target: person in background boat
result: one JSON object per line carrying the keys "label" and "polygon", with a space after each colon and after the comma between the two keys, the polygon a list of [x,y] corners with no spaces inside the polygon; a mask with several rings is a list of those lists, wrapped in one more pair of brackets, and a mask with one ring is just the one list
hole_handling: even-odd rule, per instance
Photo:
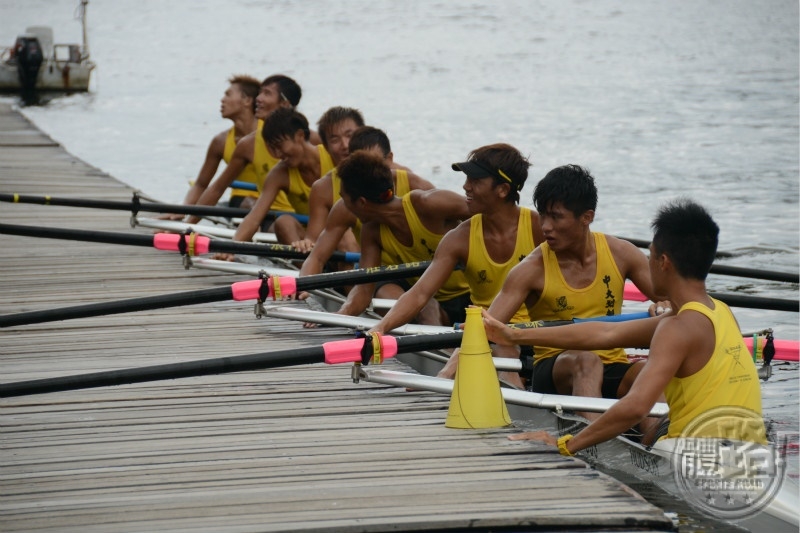
{"label": "person in background boat", "polygon": [[[511,270],[499,293],[490,306],[489,312],[500,321],[508,322],[524,303],[532,320],[563,320],[620,314],[625,280],[630,279],[647,297],[656,301],[652,288],[646,256],[630,242],[590,230],[597,203],[597,191],[594,179],[588,171],[577,165],[565,165],[552,170],[537,184],[533,196],[534,205],[539,212],[544,240],[531,254]],[[563,350],[539,345],[534,347],[534,367],[531,387],[534,392],[594,397],[620,398],[628,391],[643,363],[630,363],[623,348],[592,351]],[[595,413],[585,413],[586,418],[596,417]],[[455,373],[455,366],[449,372]]]}
{"label": "person in background boat", "polygon": [[[229,165],[238,142],[247,135],[255,131],[258,122],[255,115],[256,99],[259,89],[259,83],[257,79],[247,75],[235,75],[228,79],[229,85],[221,100],[220,112],[222,117],[233,121],[233,126],[219,133],[213,137],[208,147],[205,159],[198,175],[187,192],[183,202],[184,205],[195,205],[208,186],[217,171],[221,160]],[[241,203],[251,192],[246,191],[236,196],[232,190],[230,205],[238,207]],[[158,217],[163,219],[182,220],[185,215],[171,214],[166,214]]]}
{"label": "person in background boat", "polygon": [[[260,227],[261,223],[266,217],[279,191],[284,191],[296,214],[308,214],[308,201],[311,185],[332,169],[334,164],[324,145],[313,145],[309,140],[310,132],[308,122],[305,116],[293,109],[282,108],[275,111],[265,119],[262,133],[269,150],[280,158],[280,162],[269,172],[264,183],[264,189],[255,204],[236,230],[233,239],[237,241],[249,241]],[[277,240],[281,243],[288,244],[303,237],[304,228],[293,215],[285,214],[277,219],[275,225]],[[232,260],[232,254],[217,254],[218,258]],[[281,218],[286,222],[281,225]]]}
{"label": "person in background boat", "polygon": [[[459,265],[465,265],[464,273],[470,289],[471,301],[476,305],[489,307],[499,291],[510,270],[524,259],[543,238],[538,212],[519,206],[520,192],[527,180],[530,163],[515,147],[507,144],[493,144],[478,148],[469,154],[468,161],[451,165],[453,169],[467,175],[463,186],[471,218],[444,236],[436,250],[432,263],[410,290],[406,291],[372,331],[382,334],[413,320],[419,312]],[[525,305],[521,303],[512,317],[511,322],[530,321]],[[524,389],[522,380],[518,374],[502,372],[501,377],[512,384]],[[456,350],[441,375],[453,375],[457,359]],[[498,347],[498,355],[519,357],[516,347]]]}
{"label": "person in background boat", "polygon": [[[341,186],[337,171],[335,170],[325,176],[331,178],[335,202],[328,215],[324,226],[315,244],[304,250],[310,252],[301,269],[300,275],[309,275],[323,272],[326,264],[334,251],[360,252],[361,221],[341,202],[340,190]],[[361,150],[374,153],[381,156],[391,171],[394,182],[395,196],[402,197],[411,190],[429,190],[435,188],[431,183],[410,171],[405,167],[394,162],[389,138],[381,129],[370,126],[362,126],[354,131],[349,143],[349,152],[354,153]],[[325,178],[312,186],[312,202],[315,189]],[[304,300],[308,293],[302,293],[299,297]],[[292,243],[295,248],[304,249],[296,244]],[[311,232],[311,221],[307,231]]]}
{"label": "person in background boat", "polygon": [[[356,151],[338,166],[341,183],[341,199],[347,209],[362,221],[360,267],[366,268],[431,260],[442,237],[470,215],[465,197],[451,191],[438,189],[426,190],[413,190],[401,198],[395,196],[392,172],[381,155],[365,151]],[[418,315],[420,323],[435,325],[450,325],[464,320],[466,308],[469,304],[469,289],[462,271],[451,272],[447,280]],[[374,284],[358,284],[349,293],[347,299],[337,313],[357,317],[368,307],[374,294],[383,298],[397,298],[413,284],[414,280],[399,280],[382,285],[377,292]]]}
{"label": "person in background boat", "polygon": [[[364,118],[358,109],[336,106],[327,110],[319,119],[317,125],[324,144],[336,166],[350,154],[349,143],[356,129],[364,126]],[[292,242],[292,246],[303,252],[309,252],[314,245],[325,224],[329,213],[333,205],[340,197],[339,192],[341,185],[335,168],[312,185],[309,200],[309,218],[305,233],[302,239]],[[342,251],[358,251],[357,242],[351,238],[343,246]]]}
{"label": "person in background boat", "polygon": [[[295,80],[282,74],[275,74],[266,78],[261,82],[254,100],[255,108],[256,128],[238,141],[229,158],[225,170],[209,186],[209,181],[216,169],[216,165],[205,180],[199,177],[193,188],[198,188],[195,193],[190,192],[184,203],[189,204],[212,205],[216,204],[235,180],[256,184],[257,191],[248,191],[241,189],[232,189],[229,205],[233,207],[251,208],[263,190],[264,181],[270,169],[277,165],[279,159],[270,153],[262,136],[264,119],[277,109],[282,108],[295,109],[301,100],[302,90]],[[294,212],[284,192],[279,192],[271,208],[276,211]],[[315,132],[311,132],[310,140],[314,144],[319,144],[319,137]],[[188,221],[194,223],[200,220],[196,217],[189,217]],[[204,164],[201,175],[205,169]]]}
{"label": "person in background boat", "polygon": [[[759,380],[756,368],[743,341],[737,322],[727,305],[710,297],[706,289],[705,280],[716,254],[719,228],[704,207],[687,200],[678,200],[661,208],[652,223],[654,235],[650,248],[649,268],[655,291],[666,296],[678,310],[676,314],[669,312],[657,317],[627,322],[611,323],[593,322],[550,328],[512,330],[484,311],[484,323],[489,340],[506,343],[531,343],[581,351],[612,348],[618,346],[650,346],[649,356],[627,394],[610,409],[575,436],[565,435],[558,439],[544,431],[510,435],[511,440],[538,440],[557,446],[562,454],[568,455],[619,435],[646,417],[663,394],[669,407],[668,439],[683,437],[722,438],[766,444],[766,431],[763,423]],[[698,424],[692,429],[692,422],[719,409],[728,414],[733,407],[742,423]]]}

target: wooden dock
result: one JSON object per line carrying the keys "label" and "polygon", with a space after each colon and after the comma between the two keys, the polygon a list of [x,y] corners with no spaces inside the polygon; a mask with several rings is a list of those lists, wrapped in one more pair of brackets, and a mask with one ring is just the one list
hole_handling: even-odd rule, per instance
{"label": "wooden dock", "polygon": [[[0,531],[106,532],[111,531],[211,532],[290,531],[672,531],[672,520],[620,483],[544,446],[509,441],[504,437],[513,430],[453,430],[444,427],[449,397],[351,381],[349,367],[320,364],[0,399]],[[352,334],[333,328],[304,330],[299,323],[254,318],[250,302],[218,303],[12,327],[0,330],[0,382],[8,382],[310,346]],[[0,235],[0,315],[230,285],[246,277],[183,268],[179,255],[136,247]],[[0,103],[0,192],[100,199],[130,200],[132,189],[69,154],[8,105]],[[0,223],[144,233],[143,229],[131,229],[125,212],[0,203]],[[389,368],[404,368],[400,362],[389,362]]]}

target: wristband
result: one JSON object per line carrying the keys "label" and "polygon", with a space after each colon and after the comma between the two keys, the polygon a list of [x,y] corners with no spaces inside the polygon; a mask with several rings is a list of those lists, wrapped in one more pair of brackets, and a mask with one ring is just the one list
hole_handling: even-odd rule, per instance
{"label": "wristband", "polygon": [[567,442],[573,438],[574,435],[568,434],[560,437],[557,441],[558,451],[562,455],[571,457],[575,455],[569,451],[567,447]]}

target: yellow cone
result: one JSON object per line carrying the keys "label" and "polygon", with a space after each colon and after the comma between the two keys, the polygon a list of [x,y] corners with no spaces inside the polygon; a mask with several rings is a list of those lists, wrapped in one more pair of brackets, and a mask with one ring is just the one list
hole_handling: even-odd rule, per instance
{"label": "yellow cone", "polygon": [[466,311],[467,315],[458,359],[456,376],[445,427],[456,428],[473,429],[503,427],[511,424],[507,408],[502,396],[496,370],[492,361],[491,351],[482,321],[480,307],[469,307]]}

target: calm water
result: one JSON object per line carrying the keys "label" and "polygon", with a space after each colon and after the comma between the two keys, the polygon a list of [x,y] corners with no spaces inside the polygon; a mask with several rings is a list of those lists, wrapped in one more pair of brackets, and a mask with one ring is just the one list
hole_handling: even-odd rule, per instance
{"label": "calm water", "polygon": [[[465,2],[285,1],[93,0],[88,7],[91,56],[98,64],[91,93],[55,99],[43,106],[24,108],[25,114],[79,157],[163,201],[178,202],[198,170],[211,136],[229,125],[219,117],[219,100],[232,73],[248,73],[260,78],[278,72],[292,75],[305,90],[300,109],[312,123],[331,105],[358,107],[369,123],[383,128],[390,135],[396,159],[442,187],[460,191],[461,178],[448,168],[476,146],[501,141],[516,145],[535,162],[522,201],[529,206],[534,183],[555,166],[575,162],[593,170],[601,196],[594,228],[613,234],[647,239],[652,215],[663,202],[685,194],[706,204],[722,228],[720,249],[736,254],[727,264],[797,273],[799,244],[798,5],[796,0],[645,1],[633,2],[543,1]],[[26,25],[52,24],[57,42],[79,42],[81,25],[72,18],[77,0],[0,0],[0,42],[9,46]],[[798,430],[797,365],[783,365],[762,389],[768,413],[789,429]],[[798,286],[712,275],[711,289],[797,300]],[[736,309],[743,330],[774,327],[779,338],[799,339],[798,314]]]}

